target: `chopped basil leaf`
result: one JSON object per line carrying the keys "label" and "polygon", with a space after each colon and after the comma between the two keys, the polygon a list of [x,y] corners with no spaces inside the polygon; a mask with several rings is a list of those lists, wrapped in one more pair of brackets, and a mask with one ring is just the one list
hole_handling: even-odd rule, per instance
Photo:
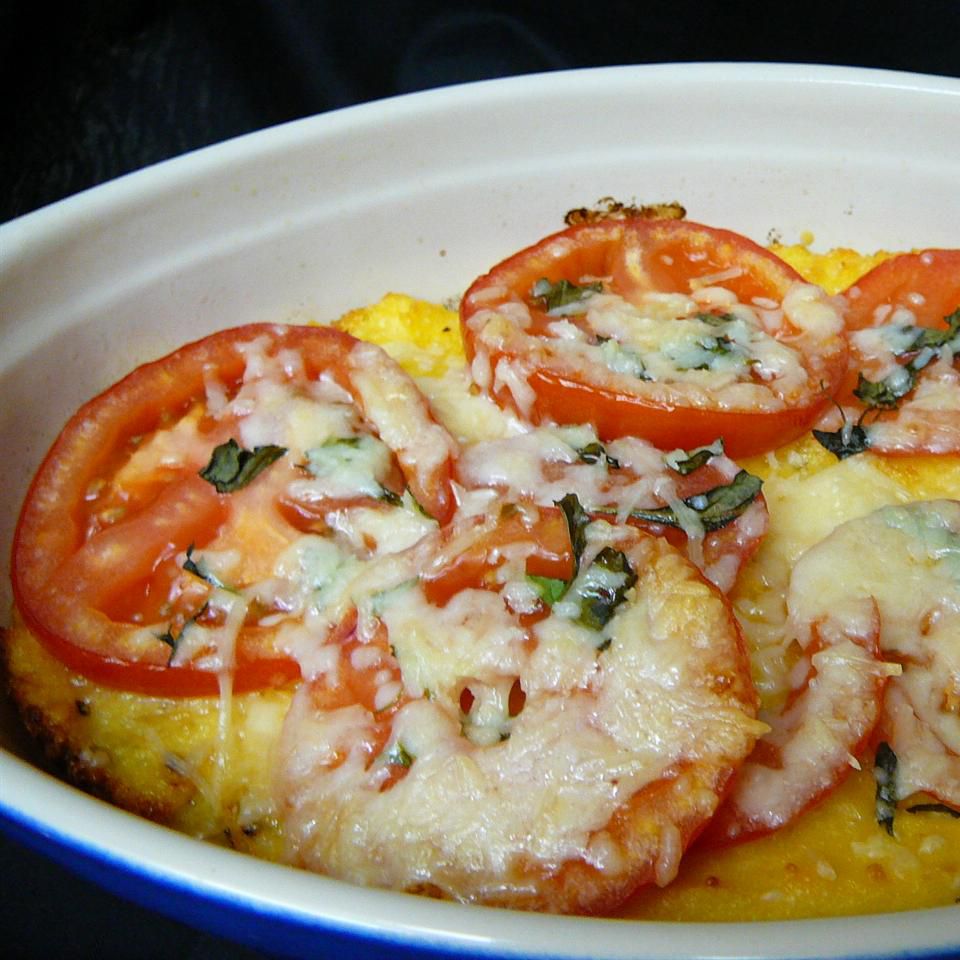
{"label": "chopped basil leaf", "polygon": [[[732,522],[744,512],[760,493],[762,486],[761,479],[741,469],[729,484],[717,486],[705,492],[685,498],[683,503],[698,514],[705,530],[709,532],[720,529]],[[673,508],[665,506],[651,509],[634,509],[630,514],[631,518],[678,528],[683,527]]]}
{"label": "chopped basil leaf", "polygon": [[866,430],[858,424],[850,426],[846,425],[833,432],[813,429],[812,433],[815,439],[827,450],[832,453],[840,460],[866,451],[869,447],[869,439]]}
{"label": "chopped basil leaf", "polygon": [[695,319],[712,326],[719,326],[734,322],[738,319],[733,315],[729,313],[716,314],[707,312],[700,312],[695,315]]}
{"label": "chopped basil leaf", "polygon": [[411,767],[415,758],[405,747],[400,741],[397,741],[390,750],[382,755],[383,761],[390,765],[401,766],[405,768]]}
{"label": "chopped basil leaf", "polygon": [[892,410],[897,408],[901,399],[915,387],[917,373],[909,363],[901,366],[892,374],[880,381],[871,381],[865,378],[862,373],[858,374],[858,383],[853,393],[868,409],[877,409]]}
{"label": "chopped basil leaf", "polygon": [[580,604],[580,613],[576,620],[581,625],[599,631],[609,622],[618,606],[625,600],[627,591],[636,583],[637,577],[623,552],[607,546],[599,552],[590,566],[574,587]]}
{"label": "chopped basil leaf", "polygon": [[707,464],[713,457],[724,455],[724,445],[721,437],[712,444],[687,451],[681,450],[673,451],[664,455],[663,459],[668,467],[681,475],[685,476]]}
{"label": "chopped basil leaf", "polygon": [[598,282],[579,286],[564,279],[552,284],[547,278],[540,278],[532,287],[531,294],[534,299],[539,301],[549,314],[561,316],[585,312],[587,308],[585,301],[602,291],[602,283]]}
{"label": "chopped basil leaf", "polygon": [[624,346],[616,340],[608,338],[597,338],[600,361],[612,372],[632,377],[645,381],[649,381],[653,379],[646,369],[643,358],[640,354]]}
{"label": "chopped basil leaf", "polygon": [[570,493],[554,503],[562,510],[566,520],[574,556],[574,578],[579,570],[580,560],[586,545],[586,527],[591,521],[590,517],[583,508],[576,494]]}
{"label": "chopped basil leaf", "polygon": [[192,543],[186,550],[186,558],[183,565],[183,569],[216,587],[221,588],[226,588],[224,583],[202,565],[193,560],[193,552],[195,548]]}
{"label": "chopped basil leaf", "polygon": [[381,485],[381,493],[378,499],[392,506],[398,506],[402,505],[403,500],[402,496],[387,488]]}
{"label": "chopped basil leaf", "polygon": [[176,655],[179,644],[189,626],[195,623],[208,610],[208,603],[204,603],[198,612],[191,618],[185,622],[179,633],[175,637],[169,628],[161,634],[156,635],[157,639],[168,645],[171,649],[168,661],[169,666]]}
{"label": "chopped basil leaf", "polygon": [[207,466],[199,472],[200,477],[215,486],[218,493],[227,493],[234,492],[246,486],[261,472],[287,452],[286,448],[274,445],[257,446],[253,451],[244,450],[233,438],[216,447]]}
{"label": "chopped basil leaf", "polygon": [[[419,577],[415,576],[400,582],[393,586],[387,587],[369,594],[363,601],[365,612],[369,612],[370,616],[380,617],[389,605],[403,592],[419,583]],[[396,652],[391,646],[391,654],[396,658]]]}
{"label": "chopped basil leaf", "polygon": [[[731,353],[735,347],[734,341],[729,337],[725,335],[721,335],[716,337],[708,337],[699,339],[698,343],[701,348],[711,353],[718,355],[723,355]],[[706,370],[706,367],[701,368]]]}
{"label": "chopped basil leaf", "polygon": [[960,332],[960,308],[944,318],[947,325],[946,329],[915,327],[904,329],[915,331],[915,335],[906,348],[899,351],[896,355],[902,357],[912,353],[916,355],[909,361],[899,366],[896,370],[881,381],[869,381],[860,372],[854,394],[869,409],[896,410],[901,400],[915,388],[919,372],[941,353],[942,348],[953,342]]}
{"label": "chopped basil leaf", "polygon": [[552,605],[562,598],[568,587],[568,582],[562,579],[538,576],[533,574],[527,574],[526,578],[535,588],[542,602],[548,606]]}
{"label": "chopped basil leaf", "polygon": [[605,447],[599,442],[594,442],[576,451],[581,461],[592,464],[604,460],[608,466],[616,469],[620,467],[620,462],[615,458],[610,456],[606,451]]}
{"label": "chopped basil leaf", "polygon": [[750,365],[756,362],[748,353],[743,346],[725,334],[719,334],[715,336],[702,336],[691,340],[678,343],[666,349],[665,353],[673,363],[677,370],[707,370],[728,369],[731,364]]}
{"label": "chopped basil leaf", "polygon": [[431,515],[424,507],[414,495],[411,489],[408,486],[405,492],[405,496],[409,498],[413,505],[419,513],[428,519],[435,520],[436,518]]}
{"label": "chopped basil leaf", "polygon": [[906,353],[928,349],[937,350],[950,342],[960,334],[960,307],[951,314],[944,317],[944,321],[947,325],[947,329],[938,329],[923,327],[916,327],[908,328],[915,331],[915,337],[907,349],[902,353]]}
{"label": "chopped basil leaf", "polygon": [[942,803],[920,803],[906,808],[907,812],[914,813],[939,813],[946,814],[954,818],[960,818],[960,810],[954,808]]}
{"label": "chopped basil leaf", "polygon": [[884,827],[889,835],[894,836],[893,827],[898,797],[896,784],[897,762],[897,756],[886,742],[881,742],[877,747],[873,772],[876,783],[876,789],[875,806],[877,823]]}

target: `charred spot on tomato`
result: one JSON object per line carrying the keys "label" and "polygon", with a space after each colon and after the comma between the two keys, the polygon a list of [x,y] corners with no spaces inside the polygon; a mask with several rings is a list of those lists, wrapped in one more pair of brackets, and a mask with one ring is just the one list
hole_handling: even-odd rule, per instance
{"label": "charred spot on tomato", "polygon": [[686,217],[688,211],[678,202],[660,202],[649,204],[624,203],[612,197],[605,197],[599,199],[593,207],[582,207],[569,210],[564,217],[564,222],[568,227],[588,223],[594,223],[602,220],[619,219],[670,219],[681,220]]}

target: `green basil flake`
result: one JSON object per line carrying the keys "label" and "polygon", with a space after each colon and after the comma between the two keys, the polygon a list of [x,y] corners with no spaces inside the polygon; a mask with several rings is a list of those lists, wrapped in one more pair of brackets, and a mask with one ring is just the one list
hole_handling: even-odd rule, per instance
{"label": "green basil flake", "polygon": [[869,409],[893,410],[898,408],[901,399],[914,390],[919,372],[941,353],[942,348],[954,340],[960,333],[960,307],[951,314],[944,317],[946,329],[937,329],[921,327],[904,328],[914,331],[915,335],[907,347],[895,354],[900,357],[913,353],[914,357],[881,381],[870,381],[860,374],[854,394]]}
{"label": "green basil flake", "polygon": [[698,342],[701,347],[709,352],[719,355],[725,355],[731,353],[737,346],[731,338],[725,335],[721,335],[716,337],[708,337],[700,339]]}
{"label": "green basil flake", "polygon": [[561,579],[540,576],[527,573],[526,578],[533,586],[542,602],[551,607],[562,598],[568,587],[568,582]]}
{"label": "green basil flake", "polygon": [[387,752],[382,755],[385,763],[396,766],[401,766],[405,768],[411,767],[415,758],[405,747],[399,740]]}
{"label": "green basil flake", "polygon": [[815,439],[827,450],[832,453],[840,460],[866,451],[869,447],[869,438],[865,429],[860,424],[849,426],[845,425],[836,431],[825,431],[814,429],[812,432]]}
{"label": "green basil flake", "polygon": [[600,462],[602,459],[610,467],[616,469],[620,468],[620,462],[615,458],[610,456],[603,445],[599,442],[594,442],[576,451],[580,460],[591,464]]}
{"label": "green basil flake", "polygon": [[[697,513],[705,530],[709,532],[723,528],[741,515],[760,493],[762,486],[760,478],[741,469],[729,484],[717,486],[705,492],[685,498],[682,502]],[[630,513],[631,518],[683,529],[682,524],[672,507],[665,506],[651,509],[635,509]]]}
{"label": "green basil flake", "polygon": [[586,545],[586,528],[591,520],[575,493],[569,493],[555,503],[562,511],[566,520],[574,556],[574,578],[579,570],[580,560]]}
{"label": "green basil flake", "polygon": [[907,812],[912,813],[934,813],[945,814],[955,818],[960,818],[960,810],[954,808],[942,803],[920,803],[906,808]]}
{"label": "green basil flake", "polygon": [[437,519],[431,515],[424,507],[415,496],[410,488],[408,486],[405,493],[412,503],[412,504],[419,513],[426,518],[432,520]]}
{"label": "green basil flake", "polygon": [[[591,629],[599,631],[611,620],[617,607],[626,599],[626,594],[637,581],[637,576],[623,552],[607,545],[597,555],[575,588],[580,604],[580,612],[576,622]],[[608,640],[603,647],[610,645]]]}
{"label": "green basil flake", "polygon": [[723,455],[724,451],[723,439],[719,438],[712,444],[688,451],[682,450],[673,451],[664,455],[663,460],[669,468],[681,475],[685,476],[706,465],[713,457]]}
{"label": "green basil flake", "polygon": [[695,315],[695,319],[712,326],[721,326],[731,322],[735,322],[737,318],[733,315],[729,313],[724,313],[718,314],[706,312],[700,312]]}
{"label": "green basil flake", "polygon": [[899,355],[911,352],[927,349],[938,350],[957,337],[960,332],[960,307],[952,313],[942,318],[947,325],[946,329],[939,329],[923,327],[911,327],[915,333],[915,337],[908,348]]}
{"label": "green basil flake", "polygon": [[897,801],[897,756],[887,742],[881,742],[876,750],[873,774],[876,782],[875,813],[877,822],[883,827],[889,835],[894,836],[894,823]]}
{"label": "green basil flake", "polygon": [[898,407],[901,399],[912,391],[916,383],[917,373],[909,363],[901,366],[892,374],[880,381],[871,381],[865,378],[862,373],[858,373],[858,383],[853,393],[869,409],[893,410]]}
{"label": "green basil flake", "polygon": [[541,278],[535,282],[531,290],[531,296],[545,308],[547,313],[554,315],[564,315],[585,312],[587,308],[585,301],[602,291],[602,282],[597,282],[580,286],[563,279],[553,284],[546,278]]}
{"label": "green basil flake", "polygon": [[155,634],[156,638],[170,647],[170,655],[168,659],[168,666],[172,662],[177,652],[178,647],[188,627],[193,624],[207,611],[209,604],[205,602],[200,609],[193,617],[186,621],[178,634],[174,636],[170,628],[169,628],[161,634]]}
{"label": "green basil flake", "polygon": [[400,506],[403,502],[402,496],[391,490],[381,485],[381,492],[378,499],[392,506]]}
{"label": "green basil flake", "polygon": [[218,493],[231,493],[245,487],[261,472],[287,452],[286,448],[274,445],[257,446],[253,451],[244,450],[233,438],[216,447],[207,466],[199,472],[200,476],[215,487]]}
{"label": "green basil flake", "polygon": [[193,560],[193,552],[196,547],[192,544],[186,549],[186,558],[183,565],[183,569],[205,581],[215,587],[221,588],[225,588],[225,584],[209,571],[202,565]]}

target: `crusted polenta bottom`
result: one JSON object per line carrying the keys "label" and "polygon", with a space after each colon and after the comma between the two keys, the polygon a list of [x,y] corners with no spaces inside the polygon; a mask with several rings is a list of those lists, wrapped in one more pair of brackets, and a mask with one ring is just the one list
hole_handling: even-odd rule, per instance
{"label": "crusted polenta bottom", "polygon": [[283,859],[282,834],[274,814],[271,779],[272,755],[292,694],[287,690],[268,690],[234,696],[226,712],[217,697],[163,698],[106,688],[73,673],[51,656],[15,615],[4,646],[7,681],[27,728],[43,746],[48,757],[63,768],[70,779],[100,797],[183,832],[273,860]]}
{"label": "crusted polenta bottom", "polygon": [[[4,646],[9,683],[29,728],[65,766],[70,777],[105,798],[179,830],[272,860],[284,859],[284,841],[272,799],[273,754],[292,692],[265,691],[234,696],[227,712],[216,698],[155,698],[105,688],[69,672],[15,619]],[[679,877],[663,891],[652,886],[639,892],[619,911],[618,916],[675,921],[782,919],[892,911],[954,904],[960,897],[960,821],[942,813],[910,813],[902,803],[891,837],[875,822],[873,777],[866,765],[793,825],[765,838],[719,850],[691,850],[684,858]],[[905,458],[890,461],[867,455],[839,463],[808,439],[744,465],[763,476],[772,519],[770,536],[744,573],[733,600],[754,653],[754,678],[766,706],[774,706],[782,692],[771,679],[790,652],[774,644],[784,582],[797,551],[855,511],[858,515],[885,503],[937,497],[960,497],[960,458]],[[461,438],[497,428],[478,399],[465,393],[456,313],[392,294],[378,304],[344,317],[343,327],[382,345],[419,378],[439,414]],[[778,252],[810,279],[833,292],[846,286],[875,261],[847,250],[820,257],[803,248],[779,248]]]}

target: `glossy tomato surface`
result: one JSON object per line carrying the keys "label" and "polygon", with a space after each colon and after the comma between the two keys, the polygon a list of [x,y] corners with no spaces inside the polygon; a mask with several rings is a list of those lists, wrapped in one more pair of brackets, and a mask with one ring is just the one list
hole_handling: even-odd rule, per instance
{"label": "glossy tomato surface", "polygon": [[[749,239],[727,230],[676,220],[615,219],[581,224],[553,235],[503,261],[472,284],[461,305],[462,330],[475,377],[502,405],[513,406],[534,422],[591,423],[604,440],[627,435],[640,436],[665,449],[703,445],[722,437],[732,457],[767,451],[804,433],[830,398],[843,373],[846,353],[838,315],[823,326],[800,330],[780,309],[786,295],[803,281],[791,267]],[[628,304],[640,307],[663,294],[694,295],[704,287],[719,288],[736,303],[766,311],[773,338],[796,353],[803,379],[782,390],[772,388],[763,405],[711,394],[710,389],[693,389],[684,383],[666,384],[616,376],[593,356],[570,363],[557,343],[562,339],[579,339],[594,347],[611,338],[596,335],[584,311],[549,308],[533,289],[539,284],[557,285],[564,282],[578,289],[596,288],[598,293],[619,297]],[[771,378],[748,372],[745,381],[762,389]],[[498,363],[507,360],[509,381],[502,384]],[[723,319],[721,309],[704,310],[713,319]],[[553,332],[557,319],[565,321],[563,333]]]}
{"label": "glossy tomato surface", "polygon": [[[138,369],[83,406],[67,424],[45,458],[30,488],[16,530],[12,562],[14,595],[20,616],[51,652],[73,670],[106,685],[158,695],[217,694],[222,677],[216,669],[171,658],[171,628],[192,619],[218,627],[217,617],[202,603],[210,588],[200,580],[177,593],[170,588],[182,576],[184,552],[205,546],[246,508],[245,548],[255,554],[296,529],[282,520],[280,503],[262,502],[272,466],[239,491],[223,492],[199,475],[215,448],[230,442],[237,429],[236,415],[212,415],[210,407],[220,394],[226,399],[237,390],[249,365],[266,356],[283,365],[293,389],[307,390],[323,376],[354,404],[373,432],[396,433],[392,449],[397,471],[425,511],[442,520],[453,510],[450,456],[426,458],[418,454],[416,437],[433,432],[445,437],[413,383],[382,353],[333,328],[255,325],[219,332]],[[237,691],[287,683],[299,676],[299,666],[275,643],[274,631],[263,626],[253,611],[246,616],[229,663],[220,663]],[[395,386],[395,397],[407,405],[413,428],[405,439],[381,409],[373,410],[369,379]],[[163,435],[172,450],[128,481],[124,469],[151,438]]]}

